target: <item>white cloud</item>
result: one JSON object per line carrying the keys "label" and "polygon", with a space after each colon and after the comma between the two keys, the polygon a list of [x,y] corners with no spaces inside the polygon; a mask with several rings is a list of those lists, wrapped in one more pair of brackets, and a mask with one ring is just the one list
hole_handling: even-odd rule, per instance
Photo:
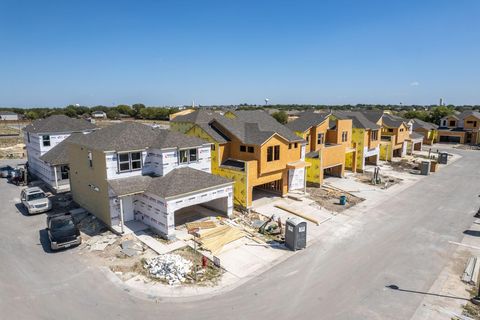
{"label": "white cloud", "polygon": [[415,82],[411,82],[410,85],[411,86],[415,87],[420,85],[421,84],[417,81],[413,81]]}

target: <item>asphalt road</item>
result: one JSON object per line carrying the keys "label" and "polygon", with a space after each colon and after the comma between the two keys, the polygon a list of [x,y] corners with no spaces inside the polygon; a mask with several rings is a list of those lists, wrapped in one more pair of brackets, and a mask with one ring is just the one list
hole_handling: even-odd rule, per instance
{"label": "asphalt road", "polygon": [[141,299],[116,287],[97,269],[91,267],[73,250],[56,253],[45,252],[41,241],[45,220],[45,215],[24,216],[16,209],[14,197],[18,198],[19,189],[0,180],[0,319],[218,319],[409,319],[423,300],[423,294],[394,290],[385,287],[394,284],[402,289],[423,292],[429,289],[455,249],[448,241],[459,241],[473,221],[473,215],[480,205],[480,152],[457,151],[463,158],[438,172],[422,180],[366,213],[353,215],[337,226],[338,230],[331,235],[336,241],[320,241],[260,276],[227,293],[195,301],[186,301]]}

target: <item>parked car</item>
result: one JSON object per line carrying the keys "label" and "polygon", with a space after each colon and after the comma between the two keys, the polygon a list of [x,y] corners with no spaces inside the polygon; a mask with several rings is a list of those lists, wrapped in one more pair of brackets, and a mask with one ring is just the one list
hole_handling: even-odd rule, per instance
{"label": "parked car", "polygon": [[76,226],[70,214],[66,213],[47,217],[47,231],[50,242],[50,246],[51,250],[57,250],[62,249],[81,244],[81,237],[79,229]]}
{"label": "parked car", "polygon": [[52,208],[52,204],[50,200],[42,190],[38,187],[31,187],[22,190],[21,195],[21,201],[27,210],[29,214],[39,213],[48,211]]}

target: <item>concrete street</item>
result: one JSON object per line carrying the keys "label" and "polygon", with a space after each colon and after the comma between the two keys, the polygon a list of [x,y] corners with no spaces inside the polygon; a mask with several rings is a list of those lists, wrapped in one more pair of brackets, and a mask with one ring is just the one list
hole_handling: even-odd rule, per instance
{"label": "concrete street", "polygon": [[19,188],[0,180],[0,319],[231,319],[410,319],[422,302],[424,294],[388,289],[387,285],[396,285],[401,289],[422,292],[428,291],[456,248],[447,241],[462,241],[463,233],[472,223],[474,214],[480,206],[480,152],[455,150],[463,158],[424,179],[366,212],[359,211],[337,216],[329,236],[252,280],[222,295],[198,299],[170,300],[140,298],[117,287],[99,270],[93,267],[74,249],[57,253],[45,252],[45,215],[25,216],[15,207],[19,196]]}

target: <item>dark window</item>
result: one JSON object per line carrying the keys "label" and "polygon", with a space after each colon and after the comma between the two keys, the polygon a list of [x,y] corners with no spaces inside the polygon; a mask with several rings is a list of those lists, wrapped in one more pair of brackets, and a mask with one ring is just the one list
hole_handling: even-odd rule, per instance
{"label": "dark window", "polygon": [[180,150],[179,153],[179,163],[183,164],[184,163],[188,163],[188,150]]}
{"label": "dark window", "polygon": [[211,150],[214,151],[215,151],[215,144],[212,144],[211,146]]}
{"label": "dark window", "polygon": [[307,133],[306,138],[307,144],[311,143],[310,142],[310,135],[308,134]]}
{"label": "dark window", "polygon": [[388,129],[388,132],[393,132],[393,129]]}
{"label": "dark window", "polygon": [[142,168],[141,153],[139,152],[134,152],[136,153],[131,153],[131,169],[133,170],[137,170]]}
{"label": "dark window", "polygon": [[324,142],[324,135],[323,133],[319,133],[317,136],[317,144],[323,144]]}
{"label": "dark window", "polygon": [[267,161],[269,162],[273,161],[273,147],[271,146],[270,145],[267,149]]}
{"label": "dark window", "polygon": [[134,152],[132,153],[124,153],[118,154],[118,166],[119,172],[123,172],[136,170],[140,170],[142,167],[142,161],[141,152]]}
{"label": "dark window", "polygon": [[277,145],[275,146],[274,147],[274,160],[279,160],[280,158],[280,147],[281,146]]}
{"label": "dark window", "polygon": [[88,157],[89,163],[89,167],[93,167],[93,157],[91,151],[88,151]]}
{"label": "dark window", "polygon": [[68,179],[69,175],[69,167],[68,165],[64,165],[60,167],[61,173],[61,179],[64,180]]}
{"label": "dark window", "polygon": [[50,140],[50,136],[48,135],[43,135],[42,138],[43,142],[43,146],[45,146],[46,147],[51,145]]}
{"label": "dark window", "polygon": [[241,145],[240,148],[240,152],[246,152],[246,146],[245,145]]}
{"label": "dark window", "polygon": [[292,148],[292,144],[290,143],[288,147],[290,150]]}
{"label": "dark window", "polygon": [[371,140],[374,141],[378,140],[378,132],[377,130],[373,130],[371,133]]}
{"label": "dark window", "polygon": [[455,127],[456,123],[454,120],[452,120],[448,123],[450,123],[449,126],[453,127],[454,125]]}
{"label": "dark window", "polygon": [[197,149],[190,149],[189,152],[190,157],[189,161],[192,162],[196,162],[197,160]]}
{"label": "dark window", "polygon": [[254,153],[254,147],[252,146],[248,146],[248,152],[250,153]]}
{"label": "dark window", "polygon": [[346,142],[348,139],[348,133],[347,131],[343,131],[342,134],[342,142]]}
{"label": "dark window", "polygon": [[296,148],[298,148],[298,143],[295,143],[294,146]]}

